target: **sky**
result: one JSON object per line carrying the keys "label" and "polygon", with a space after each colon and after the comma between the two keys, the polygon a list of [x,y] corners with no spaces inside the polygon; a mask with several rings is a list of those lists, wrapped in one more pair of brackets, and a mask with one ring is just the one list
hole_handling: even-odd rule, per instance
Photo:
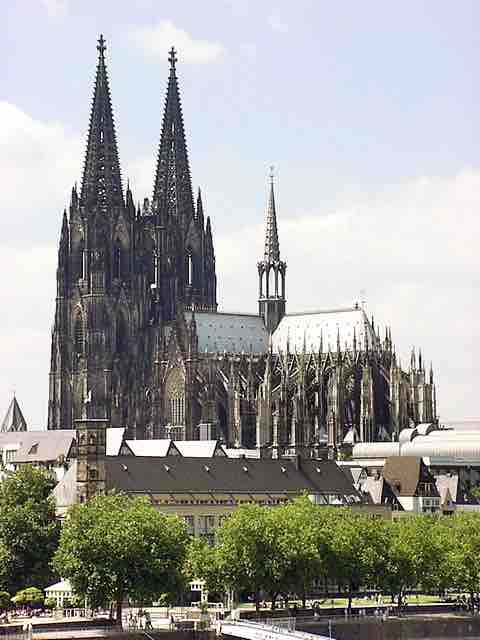
{"label": "sky", "polygon": [[274,165],[280,249],[287,266],[287,310],[345,307],[364,299],[367,311],[382,327],[388,325],[405,368],[413,345],[434,368],[440,418],[444,420],[480,416],[476,393],[480,377],[479,269],[480,225],[480,94],[478,78],[480,3],[475,0],[327,1],[216,0],[161,2],[157,0],[4,0],[0,5],[0,275],[0,420],[15,391],[30,428],[46,428],[50,335],[54,314],[56,254],[62,214],[75,181],[80,182],[96,64],[98,35],[104,33],[122,174],[139,202],[151,195],[168,71],[168,50],[173,44],[179,52],[177,65],[194,190],[201,185],[204,207],[212,222],[217,259],[218,295],[221,310],[257,310],[257,260],[261,257],[269,166]]}

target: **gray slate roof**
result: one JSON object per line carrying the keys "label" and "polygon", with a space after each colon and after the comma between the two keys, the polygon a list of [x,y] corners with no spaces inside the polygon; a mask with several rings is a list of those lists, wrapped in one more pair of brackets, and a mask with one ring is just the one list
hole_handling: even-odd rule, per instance
{"label": "gray slate roof", "polygon": [[330,349],[334,352],[337,348],[337,340],[339,336],[341,350],[345,350],[345,345],[352,350],[355,334],[357,349],[364,349],[366,334],[370,345],[376,339],[364,311],[359,307],[349,307],[349,308],[312,312],[297,313],[285,315],[273,333],[272,344],[274,351],[280,350],[285,351],[289,342],[290,351],[302,352],[304,343],[307,352],[319,352],[322,342],[322,352],[327,353]]}
{"label": "gray slate roof", "polygon": [[15,396],[14,396],[9,406],[0,428],[0,432],[10,432],[27,431],[27,424],[17,400]]}
{"label": "gray slate roof", "polygon": [[352,484],[338,466],[332,461],[302,460],[298,469],[292,460],[248,459],[249,460],[218,457],[208,459],[176,457],[157,458],[145,457],[106,457],[107,489],[116,489],[131,493],[187,493],[245,493],[301,494],[305,492],[312,494],[338,494],[348,496],[358,495]]}
{"label": "gray slate roof", "polygon": [[[251,353],[258,354],[266,352],[268,345],[268,333],[264,325],[262,318],[257,315],[226,313],[208,313],[195,311],[195,318],[197,327],[198,343],[199,352],[215,353],[225,351],[229,353]],[[191,319],[192,313],[187,311],[185,315],[187,321]]]}
{"label": "gray slate roof", "polygon": [[40,462],[54,462],[62,455],[66,458],[69,456],[70,450],[75,438],[76,430],[53,430],[51,431],[33,431],[0,433],[0,448],[19,446],[12,463]]}

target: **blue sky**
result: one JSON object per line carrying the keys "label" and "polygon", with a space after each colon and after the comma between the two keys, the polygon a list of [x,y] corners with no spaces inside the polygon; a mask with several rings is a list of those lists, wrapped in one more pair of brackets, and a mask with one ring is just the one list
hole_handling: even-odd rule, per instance
{"label": "blue sky", "polygon": [[288,263],[287,297],[290,309],[325,308],[354,302],[365,289],[368,309],[383,324],[388,322],[406,363],[411,345],[422,345],[427,360],[434,360],[442,417],[478,416],[475,382],[480,378],[480,332],[478,325],[480,167],[478,74],[480,3],[472,1],[431,1],[255,2],[235,0],[154,2],[47,0],[5,0],[0,7],[0,205],[0,264],[10,277],[0,285],[8,311],[0,321],[0,350],[3,354],[0,378],[0,412],[15,388],[32,427],[45,423],[50,327],[53,317],[55,254],[62,212],[74,180],[80,180],[96,60],[96,39],[101,31],[107,39],[107,56],[123,177],[129,177],[136,199],[150,195],[168,70],[166,51],[173,44],[178,48],[178,68],[194,187],[201,185],[207,212],[212,218],[218,258],[219,298],[223,308],[253,310],[256,306],[256,262],[260,251],[268,166],[275,164],[281,250]]}

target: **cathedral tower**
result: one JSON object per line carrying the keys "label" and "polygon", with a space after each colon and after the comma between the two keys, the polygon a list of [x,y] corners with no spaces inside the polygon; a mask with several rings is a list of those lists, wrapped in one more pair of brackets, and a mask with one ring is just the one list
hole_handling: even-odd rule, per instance
{"label": "cathedral tower", "polygon": [[270,333],[274,331],[285,314],[285,285],[286,263],[281,261],[278,236],[274,193],[273,170],[270,175],[270,188],[266,216],[265,250],[263,260],[258,262],[259,288],[259,314],[264,320],[265,325]]}
{"label": "cathedral tower", "polygon": [[199,189],[196,209],[194,204],[184,125],[176,69],[176,51],[172,48],[169,55],[170,69],[162,126],[151,207],[144,219],[147,235],[154,239],[156,262],[153,283],[164,322],[171,322],[176,316],[176,302],[181,302],[185,308],[194,307],[210,311],[217,311],[215,261],[209,217],[205,225],[201,193]]}
{"label": "cathedral tower", "polygon": [[[137,281],[134,258],[135,236],[133,229],[135,210],[130,189],[124,200],[108,78],[105,60],[105,41],[101,35],[98,44],[98,61],[82,183],[80,194],[73,187],[69,215],[64,212],[58,256],[56,310],[52,341],[48,423],[48,429],[73,428],[74,420],[87,418],[104,419],[114,424],[125,424],[135,411],[127,403],[127,395],[122,393],[134,378],[135,340],[143,309],[136,301]],[[117,402],[113,408],[113,388],[116,392]]]}

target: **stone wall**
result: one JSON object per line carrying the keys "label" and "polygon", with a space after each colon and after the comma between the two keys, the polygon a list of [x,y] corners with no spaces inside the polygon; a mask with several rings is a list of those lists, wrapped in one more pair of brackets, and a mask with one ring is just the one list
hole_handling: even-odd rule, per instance
{"label": "stone wall", "polygon": [[[422,638],[433,640],[441,639],[446,640],[472,638],[480,638],[480,617],[460,616],[439,616],[411,618],[391,618],[384,621],[378,619],[346,620],[332,620],[332,637],[336,640],[414,640]],[[297,629],[307,631],[328,637],[329,633],[328,620],[313,624],[303,625],[297,623]]]}

